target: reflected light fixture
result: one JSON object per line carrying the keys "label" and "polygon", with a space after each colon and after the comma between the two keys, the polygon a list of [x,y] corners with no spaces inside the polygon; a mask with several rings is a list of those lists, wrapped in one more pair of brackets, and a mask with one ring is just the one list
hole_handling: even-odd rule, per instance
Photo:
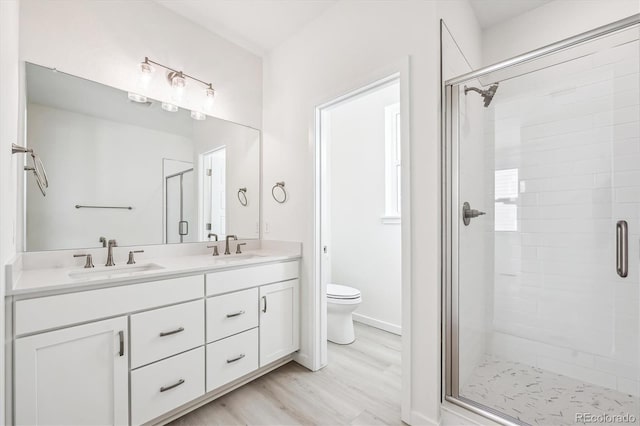
{"label": "reflected light fixture", "polygon": [[162,102],[161,105],[162,109],[169,112],[177,112],[179,108],[174,104],[173,104],[166,102]]}
{"label": "reflected light fixture", "polygon": [[200,111],[192,110],[191,113],[191,118],[201,121],[206,119],[206,115]]}
{"label": "reflected light fixture", "polygon": [[147,97],[143,95],[132,92],[128,92],[128,99],[134,102],[141,103],[146,103],[147,101]]}

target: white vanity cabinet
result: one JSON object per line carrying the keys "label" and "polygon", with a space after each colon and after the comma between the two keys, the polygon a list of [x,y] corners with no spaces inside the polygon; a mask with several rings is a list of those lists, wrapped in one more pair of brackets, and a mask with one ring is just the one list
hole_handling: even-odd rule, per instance
{"label": "white vanity cabinet", "polygon": [[299,280],[295,279],[268,285],[260,287],[260,324],[259,328],[260,342],[260,367],[264,366],[286,355],[295,351],[299,348],[299,310],[298,306]]}
{"label": "white vanity cabinet", "polygon": [[128,423],[129,394],[128,389],[128,334],[126,317],[119,317],[17,339],[15,343],[15,423],[21,425],[123,425]]}
{"label": "white vanity cabinet", "polygon": [[14,423],[20,425],[134,425],[163,422],[181,414],[290,360],[292,353],[299,349],[299,262],[295,260],[237,267],[219,271],[38,297],[18,298],[12,302],[14,339]]}

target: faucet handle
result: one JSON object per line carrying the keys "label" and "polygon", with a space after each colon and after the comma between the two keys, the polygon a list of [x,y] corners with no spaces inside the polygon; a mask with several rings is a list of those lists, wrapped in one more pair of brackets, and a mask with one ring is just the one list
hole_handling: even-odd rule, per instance
{"label": "faucet handle", "polygon": [[76,258],[81,257],[86,257],[86,262],[84,266],[84,268],[94,268],[94,265],[92,261],[92,255],[90,254],[76,254],[72,256]]}
{"label": "faucet handle", "polygon": [[117,247],[118,245],[117,246],[117,241],[114,239],[110,239],[108,242],[108,246],[113,247]]}
{"label": "faucet handle", "polygon": [[134,253],[144,253],[144,250],[135,250],[133,251],[129,251],[129,255],[128,259],[127,264],[135,264]]}
{"label": "faucet handle", "polygon": [[212,256],[219,256],[218,247],[217,245],[210,245],[212,246],[207,246],[207,248],[214,248]]}
{"label": "faucet handle", "polygon": [[241,247],[242,246],[247,244],[246,242],[244,243],[237,243],[236,250],[236,254],[242,254]]}

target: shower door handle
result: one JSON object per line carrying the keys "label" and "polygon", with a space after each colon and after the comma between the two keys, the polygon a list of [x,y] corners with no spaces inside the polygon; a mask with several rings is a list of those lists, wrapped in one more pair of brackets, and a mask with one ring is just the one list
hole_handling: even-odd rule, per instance
{"label": "shower door handle", "polygon": [[628,225],[626,221],[621,220],[616,223],[616,269],[619,276],[623,278],[627,277],[628,273]]}

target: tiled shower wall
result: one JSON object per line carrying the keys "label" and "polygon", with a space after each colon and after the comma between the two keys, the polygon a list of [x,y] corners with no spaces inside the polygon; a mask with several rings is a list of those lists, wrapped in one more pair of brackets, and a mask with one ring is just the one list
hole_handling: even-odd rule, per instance
{"label": "tiled shower wall", "polygon": [[[640,131],[638,42],[633,42],[596,54],[501,83],[492,107],[486,110],[485,138],[495,141],[495,170],[517,169],[519,193],[511,202],[517,208],[517,232],[495,231],[495,273],[491,332],[488,337],[487,352],[634,395],[640,395],[640,272],[638,267],[640,255]],[[623,279],[617,276],[615,268],[615,223],[623,218],[629,225],[629,276]]]}

